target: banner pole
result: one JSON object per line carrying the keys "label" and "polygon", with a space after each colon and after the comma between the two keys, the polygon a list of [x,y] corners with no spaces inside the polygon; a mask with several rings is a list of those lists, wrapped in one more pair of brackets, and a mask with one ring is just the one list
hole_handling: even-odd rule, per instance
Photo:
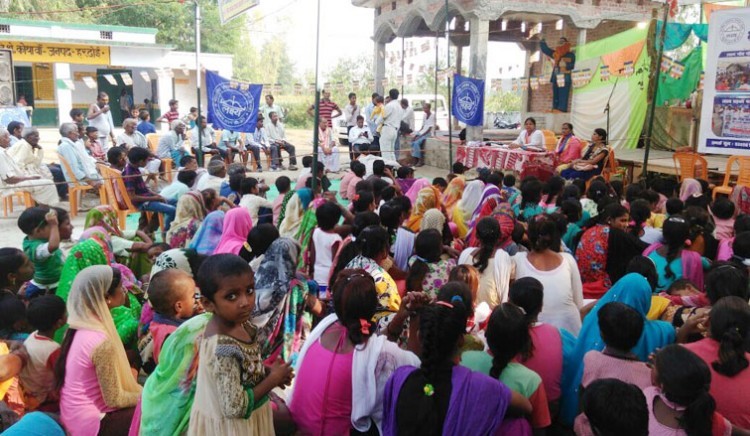
{"label": "banner pole", "polygon": [[[201,51],[200,46],[201,42],[200,33],[200,25],[201,19],[200,12],[200,8],[198,0],[195,0],[194,4],[195,6],[195,40],[196,74],[197,96],[197,103],[198,117],[201,116],[201,70],[200,59]],[[196,156],[197,162],[199,167],[203,167],[204,162],[202,148],[202,139],[203,129],[200,122],[198,124],[198,146]]]}
{"label": "banner pole", "polygon": [[449,166],[452,166],[453,160],[453,154],[452,131],[452,98],[451,79],[449,74],[447,80],[448,93],[447,91],[448,97],[448,103],[447,101],[448,108],[449,122],[448,126],[449,142]]}
{"label": "banner pole", "polygon": [[[659,38],[659,44],[657,54],[657,61],[654,63],[656,67],[652,100],[649,116],[646,142],[642,172],[641,177],[647,177],[649,155],[652,141],[653,128],[656,108],[658,102],[656,100],[658,91],[662,60],[665,40],[666,30],[670,7],[669,2],[665,2],[663,23]],[[611,132],[607,132],[609,136]]]}
{"label": "banner pole", "polygon": [[317,16],[316,39],[315,75],[315,108],[314,115],[313,138],[313,151],[312,149],[313,161],[311,167],[312,172],[311,187],[314,197],[317,185],[318,152],[320,112],[319,113],[320,99],[319,76],[319,48],[320,26],[320,0],[317,0]]}

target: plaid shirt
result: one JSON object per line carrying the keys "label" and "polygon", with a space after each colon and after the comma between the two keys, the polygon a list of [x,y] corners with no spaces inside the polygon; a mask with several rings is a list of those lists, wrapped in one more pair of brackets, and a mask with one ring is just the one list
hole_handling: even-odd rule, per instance
{"label": "plaid shirt", "polygon": [[[122,173],[124,182],[127,190],[139,196],[151,196],[156,195],[147,186],[139,169],[130,163],[128,163]],[[136,206],[138,206],[144,202],[132,200],[132,203]]]}

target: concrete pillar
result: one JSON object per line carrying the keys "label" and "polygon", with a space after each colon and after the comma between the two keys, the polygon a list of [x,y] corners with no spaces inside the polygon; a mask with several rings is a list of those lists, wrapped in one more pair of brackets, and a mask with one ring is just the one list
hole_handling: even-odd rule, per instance
{"label": "concrete pillar", "polygon": [[[469,76],[473,78],[486,80],[489,27],[489,21],[473,17],[470,20],[470,51]],[[475,127],[467,126],[467,141],[483,140],[483,126],[477,126]]]}
{"label": "concrete pillar", "polygon": [[374,68],[375,92],[384,96],[385,90],[382,83],[385,78],[386,68],[385,69],[386,43],[377,42],[374,46]]}
{"label": "concrete pillar", "polygon": [[[173,78],[160,74],[157,79],[152,78],[152,80],[157,80],[157,91],[158,105],[161,115],[169,111],[169,100],[174,98]],[[157,128],[158,129],[165,132],[169,130],[167,123],[158,123]],[[180,112],[184,113],[190,106],[186,107],[185,102],[181,102]],[[153,119],[152,122],[156,122]]]}
{"label": "concrete pillar", "polygon": [[[522,115],[528,113],[530,105],[531,95],[534,91],[529,88],[526,91],[521,93],[522,102],[521,103],[521,111]],[[524,77],[529,78],[531,75],[531,50],[528,48],[525,49]],[[540,83],[542,80],[540,76]]]}
{"label": "concrete pillar", "polygon": [[[55,89],[55,95],[58,112],[58,124],[70,121],[70,112],[73,107],[72,104],[72,91],[68,89],[64,89],[56,84]],[[70,64],[66,63],[54,63],[53,68],[55,83],[63,79],[72,79]]]}

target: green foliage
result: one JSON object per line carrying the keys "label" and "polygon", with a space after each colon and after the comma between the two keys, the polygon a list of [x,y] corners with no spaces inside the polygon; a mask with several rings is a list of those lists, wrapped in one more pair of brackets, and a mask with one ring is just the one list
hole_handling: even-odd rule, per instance
{"label": "green foliage", "polygon": [[[144,0],[0,0],[0,12],[7,12],[10,17],[22,19],[33,19],[124,26],[149,27],[158,29],[157,43],[172,45],[182,51],[195,51],[194,10],[192,0],[182,3],[155,1],[149,4],[141,4]],[[223,26],[220,24],[218,8],[215,0],[199,0],[202,12],[201,35],[201,49],[206,52],[217,53],[233,53],[240,39],[243,19],[237,19]],[[76,9],[80,8],[81,12],[60,13],[22,14],[22,12],[39,12]],[[118,6],[111,9],[98,9],[107,6]]]}
{"label": "green foliage", "polygon": [[522,101],[520,93],[497,91],[490,91],[490,92],[486,99],[485,111],[492,112],[517,112],[521,110],[521,105]]}
{"label": "green foliage", "polygon": [[276,95],[276,103],[281,106],[285,113],[284,124],[290,128],[302,128],[312,130],[313,126],[313,118],[309,116],[306,112],[308,108],[314,101],[314,95],[308,95]]}

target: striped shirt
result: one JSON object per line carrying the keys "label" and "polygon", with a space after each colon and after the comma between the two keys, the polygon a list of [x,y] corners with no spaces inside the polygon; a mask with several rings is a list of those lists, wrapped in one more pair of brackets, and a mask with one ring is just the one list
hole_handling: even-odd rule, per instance
{"label": "striped shirt", "polygon": [[331,116],[334,110],[341,112],[337,104],[330,100],[326,101],[321,99],[320,103],[320,107],[319,114],[320,118],[328,120],[328,127],[333,127]]}

